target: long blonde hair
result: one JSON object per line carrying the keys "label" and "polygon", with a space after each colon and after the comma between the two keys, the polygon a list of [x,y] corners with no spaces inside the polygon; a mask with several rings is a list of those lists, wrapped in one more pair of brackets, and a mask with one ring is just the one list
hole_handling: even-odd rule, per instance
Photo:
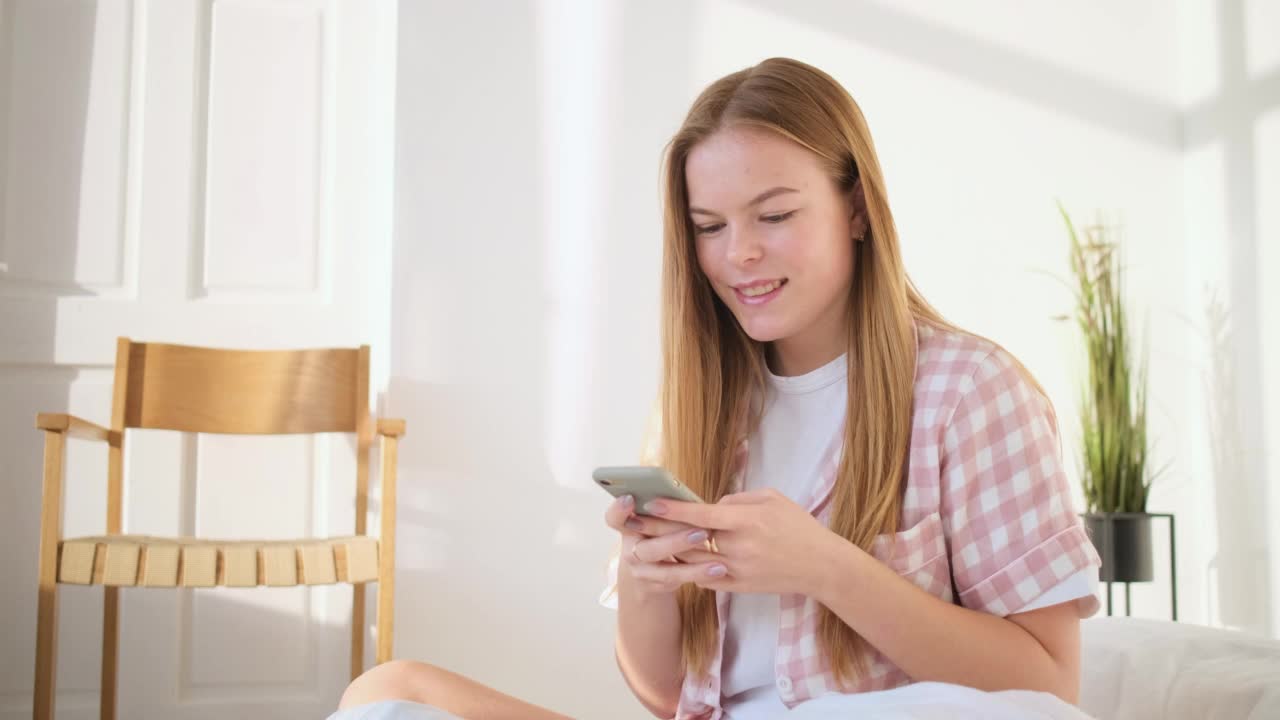
{"label": "long blonde hair", "polygon": [[[830,529],[869,553],[877,535],[897,531],[910,441],[916,345],[913,322],[955,330],[916,290],[906,275],[882,173],[865,119],[855,101],[839,83],[819,69],[791,59],[773,58],[715,81],[699,95],[667,148],[664,164],[664,226],[662,335],[663,371],[659,401],[660,423],[659,462],[711,503],[729,493],[735,448],[759,421],[750,399],[764,389],[764,346],[748,337],[714,292],[697,262],[684,168],[691,149],[722,128],[745,125],[774,132],[816,153],[842,191],[850,192],[861,178],[869,227],[864,242],[854,242],[854,274],[849,297],[848,395],[844,447],[832,498]],[[717,625],[714,592],[686,584],[679,592],[684,669],[705,675],[714,650]],[[839,682],[850,683],[865,667],[864,641],[828,608],[821,607],[818,639]]]}

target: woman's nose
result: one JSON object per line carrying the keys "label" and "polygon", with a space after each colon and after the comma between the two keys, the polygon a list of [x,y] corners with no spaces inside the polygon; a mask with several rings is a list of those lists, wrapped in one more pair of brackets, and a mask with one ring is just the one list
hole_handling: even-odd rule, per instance
{"label": "woman's nose", "polygon": [[726,259],[731,263],[737,265],[743,265],[759,259],[762,254],[762,247],[756,234],[749,228],[736,228],[728,230],[728,241],[726,249]]}

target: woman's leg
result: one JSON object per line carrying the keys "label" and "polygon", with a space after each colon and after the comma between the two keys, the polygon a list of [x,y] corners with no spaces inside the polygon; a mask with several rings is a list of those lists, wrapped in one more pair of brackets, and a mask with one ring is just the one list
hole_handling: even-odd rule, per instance
{"label": "woman's leg", "polygon": [[506,695],[462,676],[425,663],[403,660],[394,660],[377,666],[365,672],[349,685],[340,702],[341,709],[387,700],[406,700],[437,707],[467,720],[570,720],[568,717]]}

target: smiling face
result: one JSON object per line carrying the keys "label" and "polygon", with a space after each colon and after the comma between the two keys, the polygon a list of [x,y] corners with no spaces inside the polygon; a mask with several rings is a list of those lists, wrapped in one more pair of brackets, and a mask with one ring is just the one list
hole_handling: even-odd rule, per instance
{"label": "smiling face", "polygon": [[847,305],[853,273],[855,240],[867,231],[860,185],[850,193],[842,192],[826,171],[820,158],[801,146],[771,132],[749,127],[726,127],[692,148],[684,167],[699,266],[717,294],[752,339],[772,345],[771,365],[779,375],[800,374],[836,358],[847,347]]}

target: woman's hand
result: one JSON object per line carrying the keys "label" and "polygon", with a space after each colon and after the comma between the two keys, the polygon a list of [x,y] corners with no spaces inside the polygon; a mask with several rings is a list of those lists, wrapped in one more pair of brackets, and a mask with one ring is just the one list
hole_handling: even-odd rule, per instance
{"label": "woman's hand", "polygon": [[[664,520],[696,528],[704,528],[711,532],[718,552],[712,553],[702,549],[690,549],[680,555],[688,564],[675,568],[655,565],[649,575],[653,583],[692,582],[710,589],[734,592],[817,594],[830,565],[825,560],[836,548],[847,549],[848,543],[833,533],[802,507],[773,488],[728,495],[715,505],[661,500],[651,502],[645,509]],[[691,575],[689,571],[695,568],[699,571]]]}
{"label": "woman's hand", "polygon": [[672,593],[683,584],[706,576],[710,566],[718,562],[713,556],[702,562],[691,558],[711,555],[705,551],[709,535],[707,531],[678,521],[636,514],[632,496],[625,496],[612,503],[606,512],[606,523],[623,537],[618,571],[628,573],[641,591],[653,593]]}

